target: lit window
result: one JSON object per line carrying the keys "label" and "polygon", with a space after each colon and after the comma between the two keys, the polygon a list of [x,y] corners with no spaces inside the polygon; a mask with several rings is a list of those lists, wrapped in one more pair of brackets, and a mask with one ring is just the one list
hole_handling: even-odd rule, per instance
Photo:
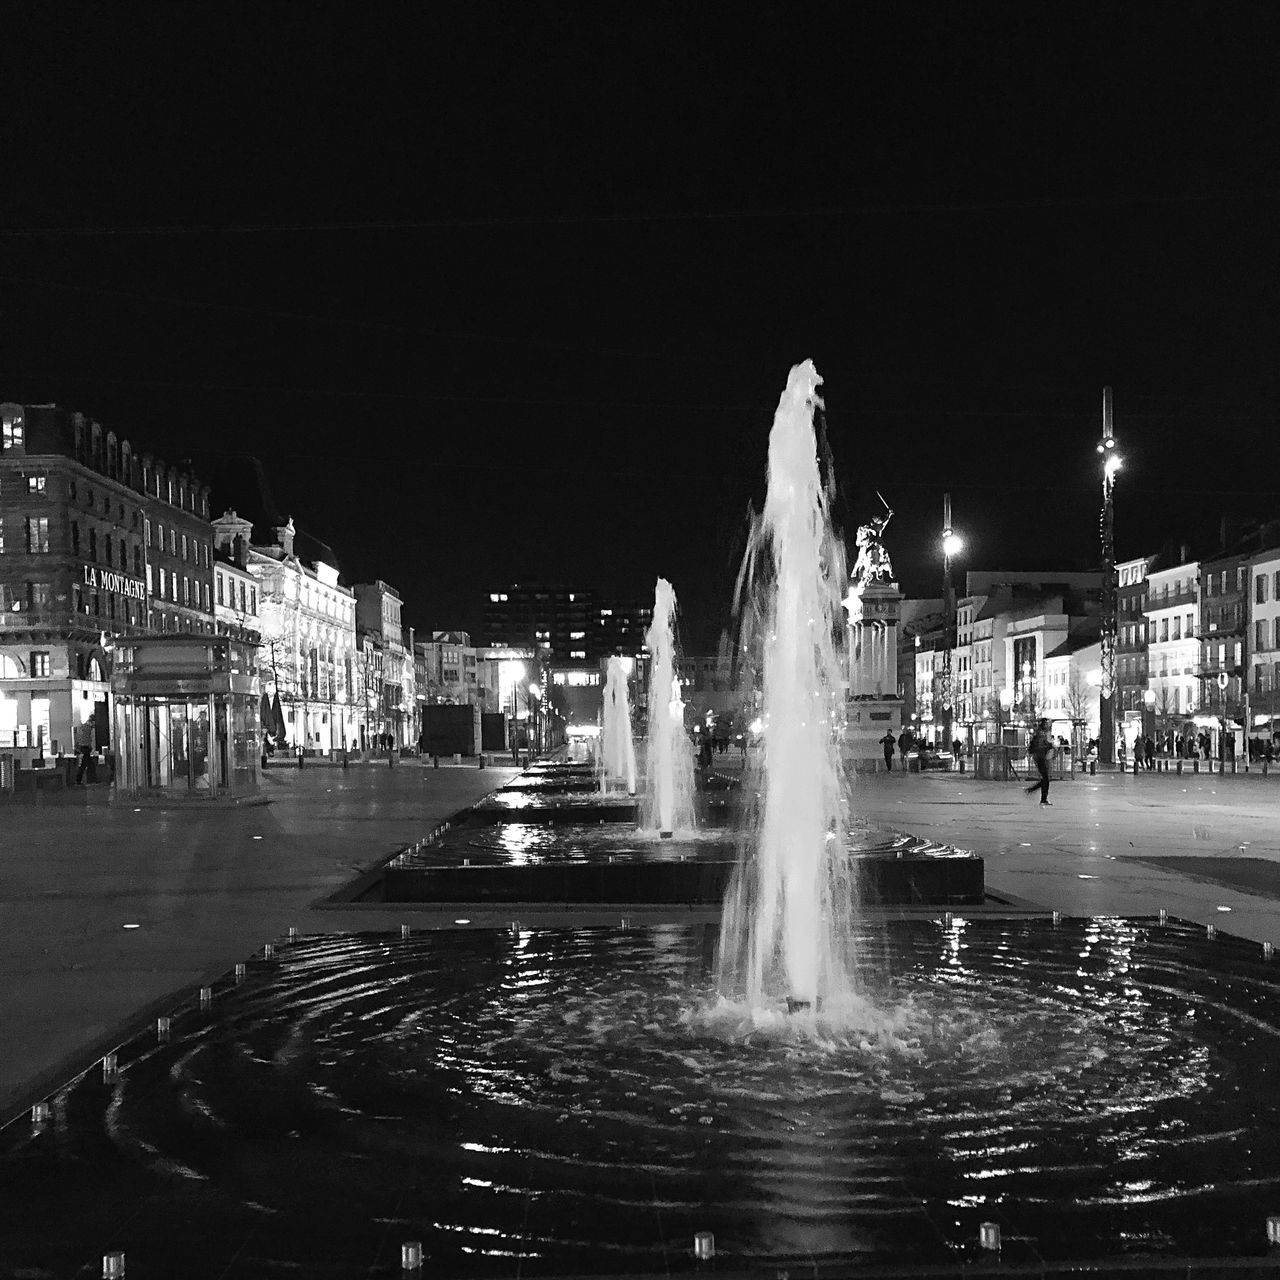
{"label": "lit window", "polygon": [[24,417],[21,410],[15,409],[5,413],[0,421],[2,428],[2,435],[0,441],[5,449],[25,446],[25,434]]}
{"label": "lit window", "polygon": [[29,493],[44,493],[46,490],[46,477],[42,475],[37,476],[29,476],[27,479],[27,485]]}
{"label": "lit window", "polygon": [[30,673],[33,678],[48,678],[50,674],[50,654],[46,651],[32,651],[30,655]]}

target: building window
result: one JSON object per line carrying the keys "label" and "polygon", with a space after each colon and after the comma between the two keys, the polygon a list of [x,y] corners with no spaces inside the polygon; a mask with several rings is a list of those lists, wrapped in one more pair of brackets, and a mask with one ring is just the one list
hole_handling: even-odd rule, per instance
{"label": "building window", "polygon": [[169,530],[169,551],[171,555],[177,555],[176,533],[175,529],[171,526]]}
{"label": "building window", "polygon": [[28,492],[32,494],[43,494],[46,490],[46,477],[42,475],[27,477],[27,482]]}
{"label": "building window", "polygon": [[159,580],[159,595],[162,599],[167,595],[166,582],[166,573],[165,568],[161,567],[158,574]]}
{"label": "building window", "polygon": [[257,612],[257,602],[256,587],[251,586],[249,594],[250,604],[250,613],[256,616]]}
{"label": "building window", "polygon": [[1280,615],[1273,620],[1274,625],[1273,638],[1273,648],[1280,648]]}
{"label": "building window", "polygon": [[1267,579],[1265,575],[1260,574],[1256,577],[1255,584],[1255,602],[1261,604],[1267,602]]}
{"label": "building window", "polygon": [[29,656],[30,665],[29,669],[32,677],[39,678],[48,678],[50,674],[50,655],[48,651],[32,651]]}
{"label": "building window", "polygon": [[181,557],[185,562],[188,557],[188,548],[187,537],[185,533],[182,533],[180,541],[180,551]]}
{"label": "building window", "polygon": [[15,410],[4,413],[0,423],[0,441],[5,449],[25,447],[25,433],[24,416],[21,410]]}
{"label": "building window", "polygon": [[43,516],[26,518],[26,550],[30,553],[47,553],[49,548],[48,517]]}
{"label": "building window", "polygon": [[26,582],[27,607],[32,610],[44,610],[50,608],[52,601],[52,584],[45,582]]}
{"label": "building window", "polygon": [[216,602],[219,607],[225,605],[224,594],[224,576],[220,571],[216,576]]}

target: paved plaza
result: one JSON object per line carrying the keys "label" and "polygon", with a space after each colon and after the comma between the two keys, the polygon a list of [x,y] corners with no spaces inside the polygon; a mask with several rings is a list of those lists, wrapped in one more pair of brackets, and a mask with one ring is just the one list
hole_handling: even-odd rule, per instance
{"label": "paved plaza", "polygon": [[[0,831],[0,1116],[7,1116],[121,1038],[122,1030],[168,1008],[174,993],[210,980],[295,926],[304,934],[394,926],[409,911],[417,928],[451,924],[450,916],[410,907],[343,910],[322,903],[340,886],[513,776],[511,769],[406,764],[271,770],[263,781],[268,804],[237,808],[136,809],[95,792],[3,807]],[[983,782],[962,774],[904,775],[861,777],[856,786],[857,807],[877,824],[974,851],[985,858],[988,891],[1011,902],[1069,913],[1152,915],[1158,910],[1259,941],[1280,941],[1280,776],[1105,775],[1053,784],[1051,808],[1043,809],[1015,783]],[[474,926],[498,920],[475,912]]]}

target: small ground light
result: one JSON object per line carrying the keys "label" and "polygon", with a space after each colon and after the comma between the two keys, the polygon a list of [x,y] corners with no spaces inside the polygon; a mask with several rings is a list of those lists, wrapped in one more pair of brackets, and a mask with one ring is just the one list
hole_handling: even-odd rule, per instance
{"label": "small ground light", "polygon": [[156,1027],[157,1038],[161,1040],[168,1040],[171,1029],[171,1019],[167,1016],[161,1016],[157,1018]]}
{"label": "small ground light", "polygon": [[400,929],[400,935],[402,939],[406,939],[410,937],[411,933],[411,926],[407,924],[401,924]]}
{"label": "small ground light", "polygon": [[122,928],[126,930],[134,930],[140,928],[140,924],[131,922],[123,924]]}
{"label": "small ground light", "polygon": [[244,962],[237,962],[234,971],[236,981],[239,982],[243,981],[246,975],[246,966]]}
{"label": "small ground light", "polygon": [[103,1075],[104,1080],[111,1080],[117,1073],[118,1065],[117,1060],[117,1056],[114,1052],[103,1055],[102,1063]]}
{"label": "small ground light", "polygon": [[459,918],[454,920],[455,925],[467,925],[471,923],[471,920],[467,918]]}
{"label": "small ground light", "polygon": [[117,1280],[125,1276],[125,1253],[121,1251],[115,1251],[103,1255],[102,1275],[104,1280]]}
{"label": "small ground light", "polygon": [[693,1248],[695,1258],[700,1262],[711,1261],[715,1255],[714,1235],[710,1232],[699,1232],[695,1234]]}
{"label": "small ground light", "polygon": [[202,1008],[206,1008],[211,1004],[212,996],[212,989],[206,986],[200,988],[199,997],[199,1003]]}
{"label": "small ground light", "polygon": [[260,840],[264,839],[262,835],[253,835],[252,838],[254,840]]}
{"label": "small ground light", "polygon": [[402,1271],[421,1271],[423,1259],[421,1242],[415,1241],[401,1243],[401,1263]]}
{"label": "small ground light", "polygon": [[1052,912],[1052,923],[1055,927],[1061,924],[1062,916],[1060,911],[1056,910]]}
{"label": "small ground light", "polygon": [[1217,932],[1216,926],[1211,924],[1206,926],[1206,937],[1211,940],[1216,938]]}
{"label": "small ground light", "polygon": [[1160,925],[1166,925],[1168,920],[1168,913],[1166,908],[1159,908],[1158,920]]}
{"label": "small ground light", "polygon": [[1001,1248],[1000,1228],[997,1223],[985,1222],[980,1224],[979,1231],[979,1244],[982,1249],[999,1252]]}
{"label": "small ground light", "polygon": [[48,1102],[42,1102],[35,1103],[32,1109],[32,1121],[35,1123],[43,1123],[49,1121],[51,1114],[51,1110]]}
{"label": "small ground light", "polygon": [[1267,1216],[1266,1223],[1267,1240],[1270,1245],[1280,1245],[1280,1215]]}
{"label": "small ground light", "polygon": [[1215,910],[1221,913],[1230,913],[1233,909],[1229,906],[1225,905],[1217,905]]}
{"label": "small ground light", "polygon": [[299,932],[296,926],[290,926],[288,930],[288,942],[293,943],[297,941],[299,936]]}
{"label": "small ground light", "polygon": [[274,954],[274,943],[268,942],[263,945],[263,958],[266,959],[272,958]]}

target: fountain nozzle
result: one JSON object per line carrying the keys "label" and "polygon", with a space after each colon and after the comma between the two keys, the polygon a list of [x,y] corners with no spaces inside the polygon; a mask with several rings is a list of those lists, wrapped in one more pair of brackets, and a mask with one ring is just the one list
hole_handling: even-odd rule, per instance
{"label": "fountain nozzle", "polygon": [[813,1002],[805,999],[798,999],[789,996],[786,1001],[787,1005],[787,1011],[789,1015],[811,1010],[813,1006]]}

